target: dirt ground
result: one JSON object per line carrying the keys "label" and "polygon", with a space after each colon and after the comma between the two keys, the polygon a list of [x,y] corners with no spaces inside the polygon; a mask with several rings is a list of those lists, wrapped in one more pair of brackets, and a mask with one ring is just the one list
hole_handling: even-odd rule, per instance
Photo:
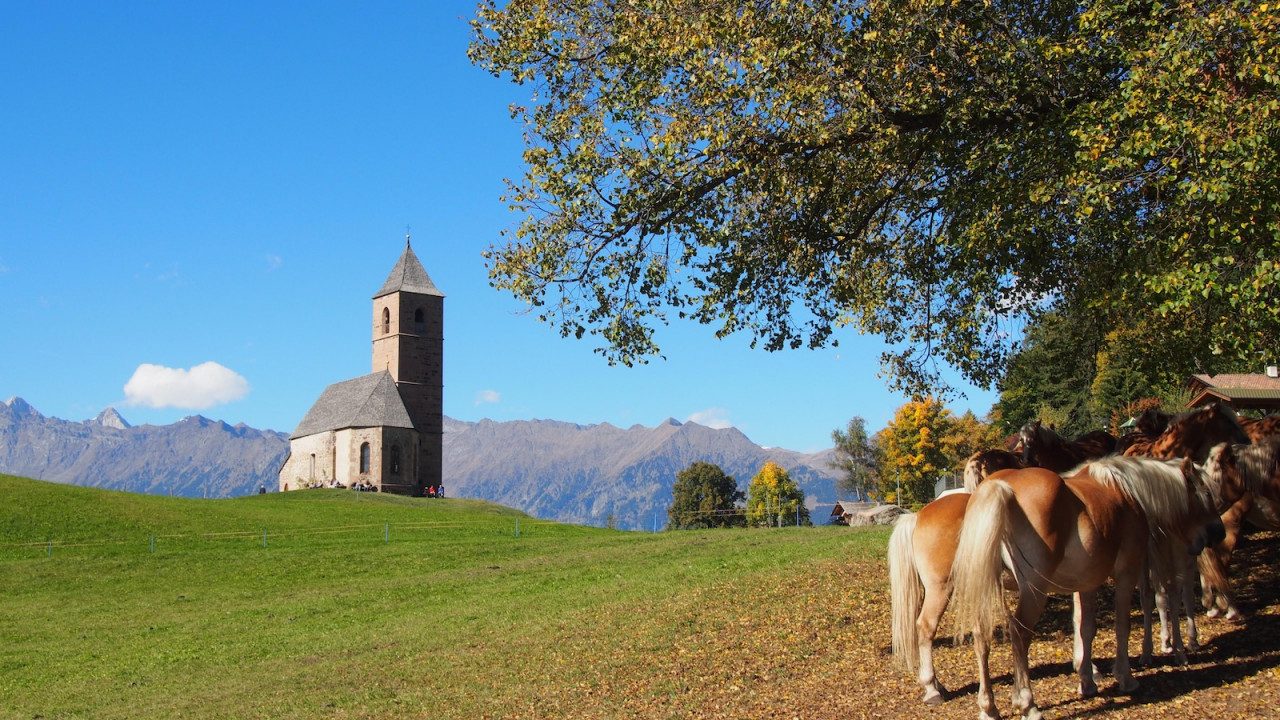
{"label": "dirt ground", "polygon": [[[1134,668],[1140,688],[1131,695],[1119,694],[1109,676],[1116,651],[1110,595],[1100,599],[1099,633],[1093,649],[1098,666],[1108,677],[1096,698],[1081,699],[1076,692],[1076,678],[1071,668],[1071,599],[1055,597],[1038,626],[1031,650],[1033,689],[1038,706],[1047,718],[1280,718],[1280,534],[1258,532],[1243,540],[1231,564],[1238,604],[1247,617],[1238,623],[1198,615],[1202,649],[1191,654],[1189,665],[1178,667],[1169,656],[1158,656],[1153,668]],[[879,634],[881,658],[883,674],[878,678],[866,677],[860,667],[849,672],[879,686],[872,693],[853,685],[827,708],[812,707],[798,717],[830,716],[851,718],[912,717],[940,719],[977,717],[975,665],[971,646],[954,647],[949,639],[938,639],[935,652],[938,677],[951,692],[950,700],[938,707],[923,706],[915,680],[889,656],[887,634]],[[1011,661],[1006,642],[993,650],[992,663],[997,703],[1002,716],[1010,717]],[[1135,613],[1129,653],[1134,661],[1140,651],[1141,618]]]}

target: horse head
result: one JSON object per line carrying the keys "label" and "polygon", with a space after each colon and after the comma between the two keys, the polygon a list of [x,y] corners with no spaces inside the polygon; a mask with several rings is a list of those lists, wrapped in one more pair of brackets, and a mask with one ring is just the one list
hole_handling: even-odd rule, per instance
{"label": "horse head", "polygon": [[1041,421],[1038,419],[1030,423],[1024,424],[1019,431],[1018,440],[1018,444],[1021,448],[1021,460],[1024,465],[1029,466],[1034,464],[1033,461],[1039,445],[1039,437],[1041,430]]}
{"label": "horse head", "polygon": [[1188,496],[1188,518],[1190,522],[1191,535],[1188,550],[1192,555],[1198,555],[1207,547],[1214,547],[1226,537],[1226,531],[1209,485],[1205,480],[1205,471],[1190,458],[1185,458],[1181,465],[1181,471],[1186,485]]}
{"label": "horse head", "polygon": [[1242,476],[1239,470],[1235,451],[1231,443],[1222,442],[1216,445],[1210,450],[1202,469],[1202,476],[1213,493],[1216,510],[1221,513],[1241,499],[1247,490]]}

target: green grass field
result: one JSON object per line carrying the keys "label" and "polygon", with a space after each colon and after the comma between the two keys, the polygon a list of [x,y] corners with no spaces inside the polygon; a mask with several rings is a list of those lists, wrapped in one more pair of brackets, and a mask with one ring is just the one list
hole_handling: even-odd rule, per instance
{"label": "green grass field", "polygon": [[538,521],[513,510],[478,501],[418,499],[323,490],[212,500],[165,498],[0,477],[0,718],[385,718],[754,716],[761,698],[776,698],[790,676],[821,680],[820,664],[837,652],[830,644],[857,631],[859,604],[886,593],[881,563],[888,531],[836,528],[630,533]]}

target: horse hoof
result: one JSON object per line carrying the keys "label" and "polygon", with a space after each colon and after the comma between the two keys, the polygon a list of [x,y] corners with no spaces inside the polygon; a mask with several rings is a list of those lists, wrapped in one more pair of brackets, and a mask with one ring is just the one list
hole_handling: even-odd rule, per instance
{"label": "horse hoof", "polygon": [[1118,681],[1117,686],[1118,691],[1123,694],[1130,694],[1136,691],[1140,685],[1134,678],[1130,677],[1125,680]]}
{"label": "horse hoof", "polygon": [[1151,667],[1153,664],[1153,660],[1150,654],[1145,653],[1140,655],[1136,661],[1136,664],[1140,667]]}
{"label": "horse hoof", "polygon": [[1244,620],[1244,616],[1239,610],[1234,607],[1228,608],[1225,619],[1232,622],[1241,622]]}
{"label": "horse hoof", "polygon": [[1187,654],[1182,651],[1177,651],[1174,655],[1175,663],[1179,666],[1185,666],[1189,664],[1189,660]]}
{"label": "horse hoof", "polygon": [[1094,697],[1098,695],[1098,691],[1096,685],[1092,685],[1088,687],[1080,686],[1079,685],[1078,690],[1080,697],[1085,699]]}
{"label": "horse hoof", "polygon": [[1204,617],[1217,617],[1222,614],[1222,611],[1217,608],[1217,605],[1204,611]]}
{"label": "horse hoof", "polygon": [[924,697],[924,704],[931,706],[940,706],[945,702],[945,698],[938,694],[929,694]]}

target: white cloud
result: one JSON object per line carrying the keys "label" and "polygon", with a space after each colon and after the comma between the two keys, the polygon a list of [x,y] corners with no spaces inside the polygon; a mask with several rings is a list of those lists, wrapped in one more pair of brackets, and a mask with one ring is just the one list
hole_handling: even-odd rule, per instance
{"label": "white cloud", "polygon": [[725,429],[733,426],[733,423],[727,418],[728,412],[725,408],[708,408],[708,409],[696,412],[687,417],[685,422],[692,422],[715,429]]}
{"label": "white cloud", "polygon": [[251,389],[246,379],[233,371],[211,360],[188,370],[144,363],[138,367],[124,387],[127,404],[158,408],[170,407],[193,410],[201,410],[220,404],[237,401],[245,397]]}
{"label": "white cloud", "polygon": [[281,266],[283,261],[281,257],[273,254],[268,254],[265,256],[267,265],[268,272],[275,271]]}
{"label": "white cloud", "polygon": [[491,390],[483,390],[476,394],[474,405],[477,406],[484,404],[495,404],[500,402],[502,396],[497,391]]}

